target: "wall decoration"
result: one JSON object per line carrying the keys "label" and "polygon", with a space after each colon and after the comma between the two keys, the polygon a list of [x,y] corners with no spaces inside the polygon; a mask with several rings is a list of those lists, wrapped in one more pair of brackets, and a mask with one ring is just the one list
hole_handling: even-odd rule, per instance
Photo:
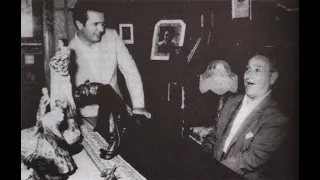
{"label": "wall decoration", "polygon": [[183,46],[185,34],[186,24],[181,20],[161,20],[156,23],[156,24],[154,28],[154,32],[152,42],[152,46],[150,59],[153,60],[169,60],[170,54],[174,47]]}
{"label": "wall decoration", "polygon": [[42,7],[45,1],[33,0],[21,0],[21,43],[38,43],[42,42],[43,36],[43,8],[39,8]]}
{"label": "wall decoration", "polygon": [[32,0],[21,0],[21,37],[33,37],[33,19],[32,4]]}
{"label": "wall decoration", "polygon": [[251,4],[252,0],[232,0],[232,19],[239,18],[243,18],[250,17],[250,21],[251,19]]}
{"label": "wall decoration", "polygon": [[24,55],[25,65],[31,65],[35,64],[35,58],[33,54],[26,54]]}
{"label": "wall decoration", "polygon": [[119,24],[119,32],[120,36],[126,45],[127,44],[134,44],[134,39],[133,28],[133,24]]}

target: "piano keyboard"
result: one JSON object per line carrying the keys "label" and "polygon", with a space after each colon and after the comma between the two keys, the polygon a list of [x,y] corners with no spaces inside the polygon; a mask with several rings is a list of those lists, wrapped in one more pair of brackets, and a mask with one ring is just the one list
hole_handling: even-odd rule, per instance
{"label": "piano keyboard", "polygon": [[114,174],[116,175],[117,179],[140,180],[147,180],[138,172],[128,163],[119,155],[117,155],[113,158],[109,160],[107,160],[100,158],[100,154],[99,149],[103,148],[103,149],[107,148],[108,144],[102,137],[99,133],[93,131],[93,127],[88,123],[85,120],[83,124],[81,127],[82,133],[84,138],[82,144],[83,145],[86,152],[90,158],[101,172],[105,169],[109,169],[111,170],[115,165],[117,168]]}

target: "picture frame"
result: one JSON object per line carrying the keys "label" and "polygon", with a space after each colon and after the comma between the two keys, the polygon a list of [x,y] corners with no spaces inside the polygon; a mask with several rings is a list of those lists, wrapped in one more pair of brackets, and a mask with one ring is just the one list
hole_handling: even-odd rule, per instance
{"label": "picture frame", "polygon": [[250,20],[252,19],[251,10],[251,6],[252,0],[232,0],[232,19],[241,18],[250,18]]}
{"label": "picture frame", "polygon": [[31,66],[42,66],[43,64],[44,55],[43,54],[43,47],[41,46],[36,45],[29,47],[31,46],[26,45],[22,45],[21,48],[21,65],[22,67]]}
{"label": "picture frame", "polygon": [[133,24],[119,24],[119,34],[121,38],[124,42],[126,44],[134,44],[134,37],[133,28]]}
{"label": "picture frame", "polygon": [[185,35],[186,25],[183,20],[177,19],[175,20],[161,20],[157,22],[154,28],[154,32],[153,35],[151,52],[150,59],[153,60],[169,60],[171,50],[175,47],[179,47],[183,46],[184,42]]}
{"label": "picture frame", "polygon": [[27,65],[34,65],[35,63],[35,55],[30,53],[25,53],[24,56],[24,64]]}
{"label": "picture frame", "polygon": [[43,9],[38,7],[42,7],[43,3],[42,1],[34,0],[24,0],[22,1],[21,2],[21,43],[41,43],[41,41],[43,37],[43,28],[42,24],[43,18]]}

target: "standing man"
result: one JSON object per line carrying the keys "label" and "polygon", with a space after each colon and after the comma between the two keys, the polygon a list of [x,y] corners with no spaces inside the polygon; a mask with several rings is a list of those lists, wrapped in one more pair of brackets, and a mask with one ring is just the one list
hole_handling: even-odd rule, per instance
{"label": "standing man", "polygon": [[[78,0],[73,12],[73,18],[77,31],[74,38],[70,42],[69,46],[74,55],[76,67],[74,74],[74,82],[77,87],[87,81],[105,84],[110,84],[117,93],[121,96],[121,95],[117,80],[117,68],[119,68],[125,79],[126,83],[131,99],[133,108],[132,113],[144,115],[148,118],[151,118],[151,114],[145,110],[144,95],[142,81],[135,62],[121,39],[116,31],[117,30],[105,28],[105,19],[103,5],[94,1],[84,1]],[[88,121],[94,126],[96,125],[96,118],[98,110],[98,105],[89,105],[80,109],[81,116]]]}
{"label": "standing man", "polygon": [[213,155],[216,159],[229,168],[248,179],[261,179],[263,167],[270,158],[271,155],[276,151],[283,141],[288,131],[288,118],[281,113],[277,104],[272,98],[272,86],[276,81],[279,74],[274,65],[269,58],[261,55],[256,55],[249,60],[244,76],[245,95],[240,95],[228,100],[225,105],[218,120],[215,138],[212,138],[214,142]]}

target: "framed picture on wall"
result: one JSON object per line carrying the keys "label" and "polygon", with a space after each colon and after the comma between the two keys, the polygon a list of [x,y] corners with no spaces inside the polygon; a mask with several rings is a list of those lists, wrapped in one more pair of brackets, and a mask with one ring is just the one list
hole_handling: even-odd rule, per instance
{"label": "framed picture on wall", "polygon": [[186,24],[181,20],[161,20],[156,23],[154,30],[152,42],[152,46],[150,59],[153,60],[169,60],[170,54],[174,47],[183,46],[185,34]]}
{"label": "framed picture on wall", "polygon": [[249,17],[251,20],[251,0],[232,0],[232,19],[239,18],[245,18]]}
{"label": "framed picture on wall", "polygon": [[31,65],[35,64],[35,58],[33,54],[24,54],[24,64],[27,65]]}
{"label": "framed picture on wall", "polygon": [[43,1],[33,0],[22,0],[21,3],[21,42],[24,43],[38,43],[42,41],[43,36],[42,17],[43,12],[42,8],[38,8],[43,6],[42,5]]}
{"label": "framed picture on wall", "polygon": [[127,44],[134,44],[133,26],[133,24],[119,24],[119,32],[120,36],[126,45]]}

